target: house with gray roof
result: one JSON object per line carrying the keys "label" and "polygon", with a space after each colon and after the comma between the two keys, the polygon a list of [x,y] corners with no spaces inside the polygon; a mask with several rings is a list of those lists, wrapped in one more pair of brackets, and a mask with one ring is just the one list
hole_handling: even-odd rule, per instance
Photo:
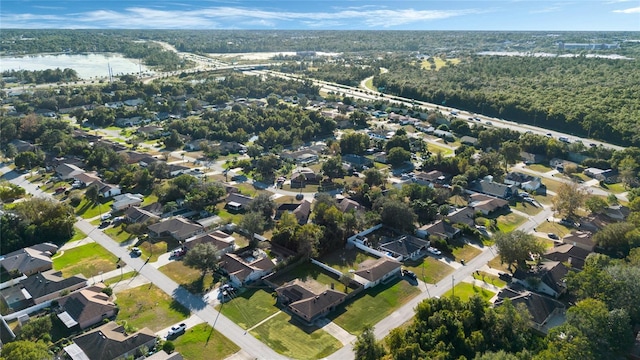
{"label": "house with gray roof", "polygon": [[498,211],[502,209],[508,209],[509,202],[503,199],[478,193],[470,195],[469,206],[475,211],[479,211],[484,215],[488,215],[494,212]]}
{"label": "house with gray roof", "polygon": [[419,228],[416,233],[417,235],[422,236],[426,238],[430,236],[435,236],[444,239],[449,240],[454,238],[461,234],[461,230],[453,226],[448,221],[438,220],[430,224],[425,225]]}
{"label": "house with gray roof", "polygon": [[41,243],[12,252],[0,257],[0,266],[2,271],[11,274],[23,274],[27,276],[52,269],[52,263],[51,256],[57,252],[59,246],[49,243]]}
{"label": "house with gray roof", "polygon": [[81,329],[85,329],[101,322],[105,319],[115,317],[118,307],[111,301],[109,296],[101,291],[106,288],[106,285],[99,283],[92,286],[72,293],[59,299],[57,310],[57,317],[64,323],[67,328],[72,328],[77,326]]}
{"label": "house with gray roof", "polygon": [[155,333],[148,328],[144,328],[132,334],[128,334],[123,326],[114,322],[110,322],[106,324],[74,338],[71,345],[64,347],[67,356],[73,360],[105,360],[124,359],[131,356],[134,358],[145,355],[142,351],[147,351],[155,346],[157,341],[157,337]]}
{"label": "house with gray roof", "polygon": [[488,176],[481,180],[477,180],[469,184],[469,190],[480,193],[496,197],[503,199],[510,199],[516,192],[518,188],[514,185],[510,185],[494,182],[492,176]]}
{"label": "house with gray roof", "polygon": [[283,213],[287,212],[293,214],[301,225],[306,224],[308,220],[311,213],[311,202],[304,200],[300,203],[285,203],[281,204],[277,207],[276,212],[274,219],[276,221],[280,219]]}
{"label": "house with gray roof", "polygon": [[176,217],[153,224],[148,226],[149,234],[152,237],[156,238],[169,236],[179,241],[184,240],[198,234],[203,232],[204,228],[200,225],[192,222],[185,218],[181,217]]}
{"label": "house with gray roof", "polygon": [[159,220],[160,218],[159,216],[144,209],[134,206],[133,206],[126,209],[124,213],[127,222],[132,223],[144,223],[150,220]]}
{"label": "house with gray roof", "polygon": [[231,210],[237,211],[244,210],[247,205],[253,200],[253,198],[239,193],[230,193],[227,197],[225,207]]}
{"label": "house with gray roof", "polygon": [[422,239],[409,235],[403,235],[396,239],[387,239],[387,241],[379,245],[378,250],[391,256],[399,261],[404,261],[409,259],[414,260],[418,259],[426,254],[426,250],[430,245],[430,241]]}
{"label": "house with gray roof", "polygon": [[572,269],[578,270],[582,270],[587,257],[591,252],[580,247],[569,244],[562,244],[549,249],[548,249],[543,257],[549,260],[562,262],[570,265]]}
{"label": "house with gray roof", "polygon": [[325,289],[320,291],[313,289],[305,283],[297,279],[278,287],[275,291],[278,297],[278,301],[285,306],[294,314],[303,319],[306,323],[310,323],[332,311],[346,299],[346,294],[332,289]]}
{"label": "house with gray roof", "polygon": [[566,287],[565,278],[569,270],[562,262],[556,261],[543,261],[540,265],[536,265],[526,272],[517,268],[513,275],[513,281],[519,283],[526,288],[536,292],[541,293],[557,298],[566,291]]}
{"label": "house with gray roof", "polygon": [[400,273],[401,269],[401,263],[395,260],[386,257],[382,257],[375,260],[369,259],[359,264],[359,269],[353,273],[353,279],[362,285],[366,289],[374,287],[392,278]]}
{"label": "house with gray roof", "polygon": [[65,180],[72,179],[77,175],[85,173],[85,170],[73,164],[71,164],[63,163],[55,168],[55,171],[58,176],[63,180]]}
{"label": "house with gray roof", "polygon": [[246,284],[256,281],[269,274],[273,271],[275,265],[267,255],[262,250],[254,250],[256,251],[239,254],[226,253],[221,260],[221,269],[228,274],[230,281],[237,287],[241,287]]}
{"label": "house with gray roof", "polygon": [[515,290],[510,288],[506,288],[497,294],[497,299],[494,303],[494,306],[500,306],[504,303],[505,299],[510,299],[511,303],[515,306],[522,303],[526,308],[531,316],[530,321],[531,327],[535,330],[547,334],[551,328],[561,325],[566,321],[565,310],[564,304],[550,297],[534,293],[526,290],[522,291]]}

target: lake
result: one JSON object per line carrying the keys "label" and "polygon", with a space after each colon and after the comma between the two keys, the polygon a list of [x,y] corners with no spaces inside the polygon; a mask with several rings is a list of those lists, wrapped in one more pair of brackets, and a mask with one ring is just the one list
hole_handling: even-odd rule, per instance
{"label": "lake", "polygon": [[[11,70],[42,70],[59,68],[61,69],[70,68],[76,71],[81,79],[88,79],[108,76],[108,67],[110,66],[114,76],[129,74],[137,74],[140,68],[137,61],[123,57],[121,54],[111,53],[91,53],[87,54],[60,54],[30,55],[18,57],[0,57],[0,71]],[[141,67],[141,72],[151,72],[148,68],[143,65]]]}

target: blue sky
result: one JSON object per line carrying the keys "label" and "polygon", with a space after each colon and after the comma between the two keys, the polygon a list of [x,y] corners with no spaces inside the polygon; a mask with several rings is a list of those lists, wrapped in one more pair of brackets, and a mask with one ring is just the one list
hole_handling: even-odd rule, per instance
{"label": "blue sky", "polygon": [[241,29],[376,30],[510,30],[601,31],[640,31],[640,0],[561,0],[557,1],[535,0],[503,0],[485,1],[443,0],[439,1],[423,0],[371,0],[367,1],[355,0],[256,0],[252,1],[160,0],[151,1],[131,0],[88,0],[56,1],[0,0],[0,28],[93,28],[116,29]]}

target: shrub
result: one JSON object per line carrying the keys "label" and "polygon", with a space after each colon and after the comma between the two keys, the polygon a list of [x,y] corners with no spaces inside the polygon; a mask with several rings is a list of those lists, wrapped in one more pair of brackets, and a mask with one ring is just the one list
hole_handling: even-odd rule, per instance
{"label": "shrub", "polygon": [[74,194],[74,195],[70,197],[69,202],[71,206],[75,208],[76,207],[81,203],[82,199],[79,195]]}
{"label": "shrub", "polygon": [[175,346],[172,341],[167,341],[163,343],[162,350],[169,354],[170,354],[175,350]]}

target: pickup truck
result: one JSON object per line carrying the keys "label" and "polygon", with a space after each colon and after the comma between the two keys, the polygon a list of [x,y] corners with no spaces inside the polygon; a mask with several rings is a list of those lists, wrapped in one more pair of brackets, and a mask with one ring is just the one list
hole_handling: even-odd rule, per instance
{"label": "pickup truck", "polygon": [[185,323],[181,323],[178,325],[172,326],[168,332],[167,337],[170,337],[175,336],[182,333],[186,331],[186,325]]}

